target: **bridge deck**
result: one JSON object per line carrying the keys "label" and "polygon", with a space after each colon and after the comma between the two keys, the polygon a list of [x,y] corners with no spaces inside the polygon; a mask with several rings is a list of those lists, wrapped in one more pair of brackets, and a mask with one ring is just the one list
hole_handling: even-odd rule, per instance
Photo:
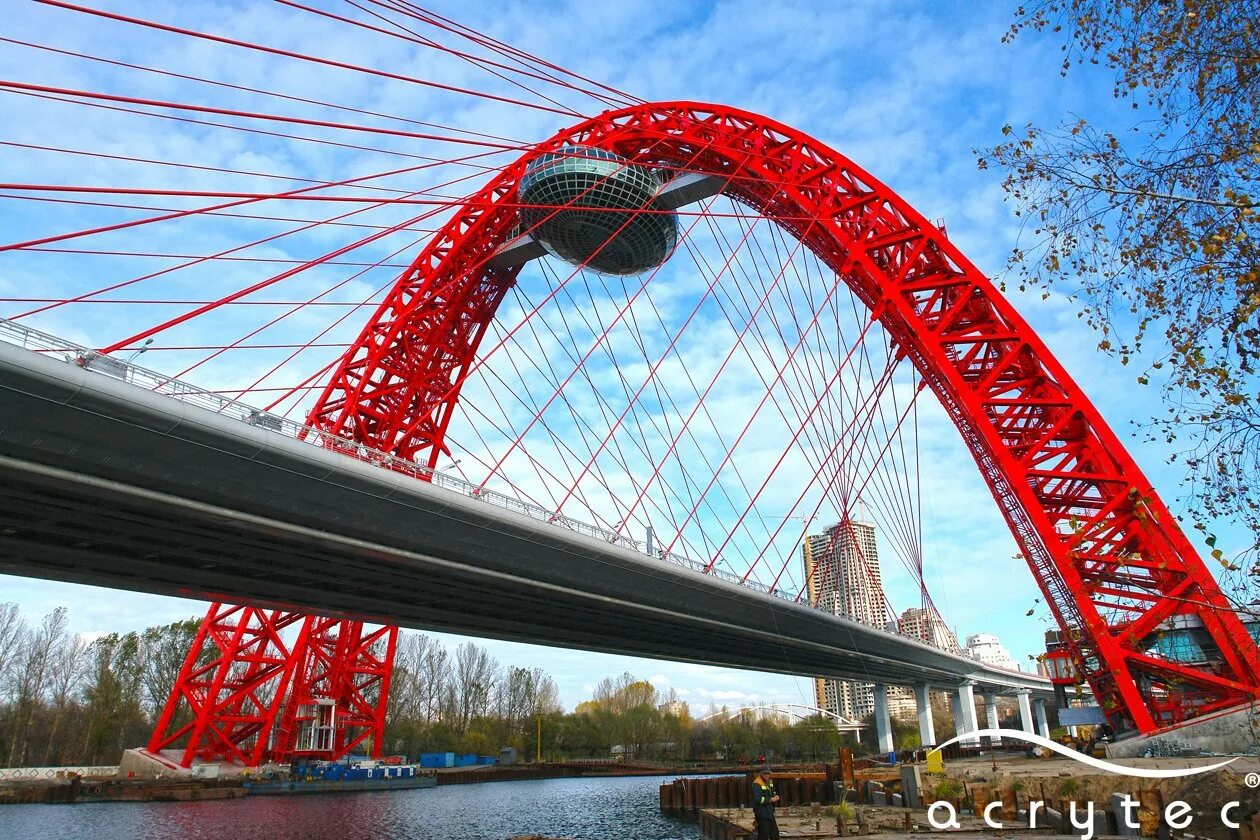
{"label": "bridge deck", "polygon": [[944,688],[971,679],[981,688],[1051,690],[1048,680],[998,669],[547,523],[348,457],[65,361],[0,342],[0,572],[180,596],[280,606],[422,628],[576,648],[810,676],[830,676],[905,685],[926,681]]}

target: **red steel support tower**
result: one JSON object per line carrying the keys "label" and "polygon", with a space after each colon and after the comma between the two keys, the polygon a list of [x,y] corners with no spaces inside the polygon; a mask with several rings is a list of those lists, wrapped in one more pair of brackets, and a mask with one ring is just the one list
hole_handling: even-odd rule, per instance
{"label": "red steel support tower", "polygon": [[367,742],[374,757],[381,755],[390,675],[398,628],[384,625],[370,631],[363,622],[308,615],[292,611],[216,604],[210,606],[147,746],[149,752],[180,749],[179,764],[226,761],[251,766],[300,757],[329,760],[341,757]]}

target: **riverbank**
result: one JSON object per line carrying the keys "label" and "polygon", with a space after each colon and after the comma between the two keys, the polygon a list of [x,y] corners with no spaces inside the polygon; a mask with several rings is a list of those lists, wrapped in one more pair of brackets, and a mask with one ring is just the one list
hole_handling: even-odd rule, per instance
{"label": "riverbank", "polygon": [[[751,772],[751,767],[738,765],[690,766],[652,766],[617,763],[556,762],[552,763],[439,769],[437,773],[438,785],[463,784],[502,781],[537,780],[563,778],[614,778],[660,776],[680,777],[743,774]],[[824,766],[820,764],[784,765],[783,771],[799,773],[820,772]]]}
{"label": "riverbank", "polygon": [[[1020,751],[949,758],[939,772],[928,772],[926,763],[891,765],[842,754],[840,763],[819,774],[771,773],[780,798],[779,821],[785,836],[821,839],[861,835],[956,831],[992,834],[1078,833],[1088,823],[1094,835],[1229,840],[1260,840],[1260,759],[1255,756],[1116,760],[1113,768],[1103,769],[1059,756],[1034,758]],[[730,777],[677,779],[659,786],[660,810],[673,814],[694,814],[700,823],[701,840],[738,840],[752,832],[751,789],[746,778]],[[1140,774],[1160,770],[1165,776],[1150,778]]]}
{"label": "riverbank", "polygon": [[161,802],[209,801],[240,798],[246,796],[246,790],[239,780],[152,780],[62,778],[58,779],[23,780],[0,783],[0,805]]}
{"label": "riverbank", "polygon": [[[776,810],[776,821],[782,836],[804,840],[836,840],[840,838],[880,835],[880,840],[940,833],[928,820],[925,812],[904,808],[882,806],[823,806],[815,803],[811,806],[795,806],[781,807]],[[721,808],[701,810],[698,821],[700,840],[745,840],[755,836],[755,821],[751,808]],[[987,827],[981,819],[963,815],[958,821],[958,827],[950,832],[951,838],[992,836],[996,833]],[[1009,826],[1004,829],[1001,836],[1039,835],[1053,833],[1048,829],[1030,829],[1025,826]]]}
{"label": "riverbank", "polygon": [[[999,753],[993,756],[972,757],[945,762],[944,773],[938,776],[924,774],[923,787],[925,797],[935,792],[943,782],[947,791],[963,801],[973,801],[978,795],[988,801],[1006,794],[1022,806],[1027,801],[1092,803],[1099,808],[1109,808],[1115,794],[1127,794],[1136,799],[1143,793],[1156,796],[1163,802],[1185,801],[1198,810],[1219,810],[1226,802],[1239,801],[1244,814],[1260,811],[1260,790],[1247,784],[1246,779],[1260,774],[1260,756],[1236,756],[1227,767],[1203,773],[1166,778],[1145,778],[1121,775],[1062,757],[1035,758],[1024,755]],[[1114,759],[1114,763],[1135,770],[1188,771],[1231,760],[1226,757],[1210,757]]]}
{"label": "riverbank", "polygon": [[[39,778],[0,780],[0,805],[130,802],[174,802],[234,799],[257,794],[248,790],[243,775],[234,774],[208,779],[192,777],[126,778],[119,774],[112,776],[82,777],[70,772],[53,772],[57,768],[44,768],[50,770]],[[734,765],[705,767],[689,766],[668,768],[613,762],[579,762],[438,769],[435,774],[437,786],[460,785],[499,782],[521,782],[557,779],[705,776],[746,773],[749,768]],[[347,785],[314,793],[356,793]],[[408,786],[400,784],[381,788],[402,790]],[[802,773],[812,769],[815,765],[801,765]]]}

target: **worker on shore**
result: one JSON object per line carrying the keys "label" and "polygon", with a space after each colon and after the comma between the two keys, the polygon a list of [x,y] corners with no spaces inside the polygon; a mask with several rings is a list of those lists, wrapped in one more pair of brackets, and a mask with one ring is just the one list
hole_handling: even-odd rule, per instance
{"label": "worker on shore", "polygon": [[775,814],[775,805],[780,801],[770,777],[771,769],[769,763],[763,763],[753,781],[753,811],[756,829],[756,840],[779,840],[780,835]]}

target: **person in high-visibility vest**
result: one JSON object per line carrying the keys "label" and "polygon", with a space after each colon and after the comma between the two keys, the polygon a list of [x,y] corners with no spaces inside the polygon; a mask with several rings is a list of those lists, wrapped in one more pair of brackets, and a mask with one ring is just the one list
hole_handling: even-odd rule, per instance
{"label": "person in high-visibility vest", "polygon": [[779,840],[780,835],[775,814],[775,806],[780,800],[770,778],[771,769],[769,763],[764,763],[753,781],[753,810],[756,828],[756,840]]}

